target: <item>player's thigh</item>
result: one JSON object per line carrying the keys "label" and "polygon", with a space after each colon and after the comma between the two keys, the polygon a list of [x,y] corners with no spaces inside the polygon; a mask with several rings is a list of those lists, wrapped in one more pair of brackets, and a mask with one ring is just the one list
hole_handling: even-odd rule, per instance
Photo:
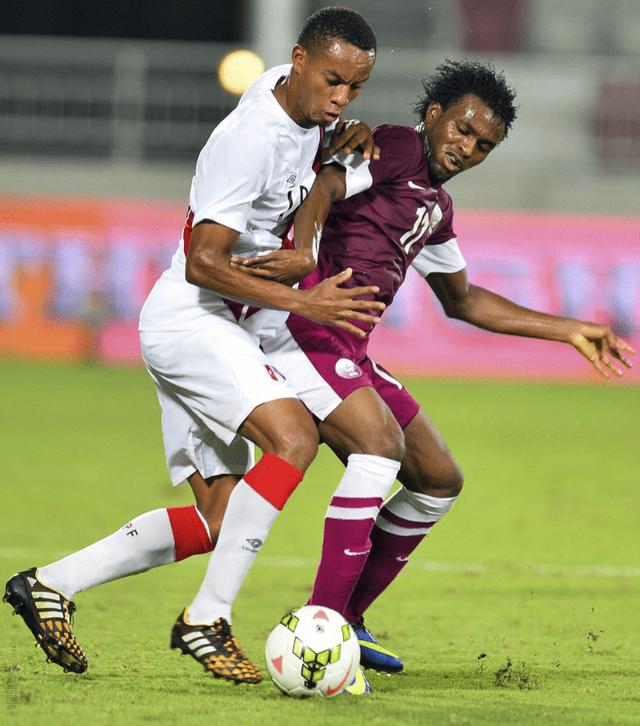
{"label": "player's thigh", "polygon": [[141,333],[141,339],[143,358],[155,381],[170,395],[181,402],[194,416],[228,444],[233,441],[239,428],[256,407],[275,400],[297,397],[283,379],[273,370],[255,338],[234,323],[212,315],[210,322],[200,329],[193,331]]}
{"label": "player's thigh", "polygon": [[371,385],[356,388],[319,424],[319,430],[323,440],[330,446],[348,455],[353,453],[380,456],[401,462],[404,453],[404,436],[401,428],[388,406]]}
{"label": "player's thigh", "polygon": [[406,449],[398,476],[399,481],[410,490],[440,497],[458,496],[463,486],[463,475],[443,437],[421,408],[418,412],[404,428],[405,442]]}

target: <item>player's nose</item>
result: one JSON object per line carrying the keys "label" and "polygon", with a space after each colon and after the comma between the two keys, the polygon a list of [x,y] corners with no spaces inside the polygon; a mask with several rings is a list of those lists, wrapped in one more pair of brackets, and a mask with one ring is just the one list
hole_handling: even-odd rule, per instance
{"label": "player's nose", "polygon": [[345,85],[342,85],[335,87],[331,97],[331,102],[335,105],[342,109],[343,109],[347,106],[351,99],[349,93],[349,88]]}

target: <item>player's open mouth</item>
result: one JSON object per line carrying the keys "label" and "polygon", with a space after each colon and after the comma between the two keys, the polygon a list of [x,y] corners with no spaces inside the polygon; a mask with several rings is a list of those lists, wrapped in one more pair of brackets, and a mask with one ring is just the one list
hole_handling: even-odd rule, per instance
{"label": "player's open mouth", "polygon": [[453,154],[449,152],[445,152],[445,159],[447,168],[451,171],[455,171],[457,172],[462,170],[462,162],[458,157]]}

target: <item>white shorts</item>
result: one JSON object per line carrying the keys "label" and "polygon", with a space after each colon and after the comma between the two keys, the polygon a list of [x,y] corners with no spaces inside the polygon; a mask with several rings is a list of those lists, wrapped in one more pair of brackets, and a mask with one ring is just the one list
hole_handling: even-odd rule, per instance
{"label": "white shorts", "polygon": [[273,400],[297,397],[269,362],[259,346],[258,339],[235,323],[211,314],[206,327],[193,330],[173,332],[141,331],[140,336],[143,359],[155,383],[162,412],[162,429],[167,464],[173,485],[179,484],[197,470],[204,477],[228,473],[242,476],[254,463],[253,444],[237,434],[237,430],[256,407]]}

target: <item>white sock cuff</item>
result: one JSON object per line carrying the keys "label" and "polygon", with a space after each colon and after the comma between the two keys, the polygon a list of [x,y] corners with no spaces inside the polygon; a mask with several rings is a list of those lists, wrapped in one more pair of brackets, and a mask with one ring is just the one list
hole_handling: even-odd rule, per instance
{"label": "white sock cuff", "polygon": [[458,497],[440,498],[408,490],[406,487],[402,487],[385,503],[385,507],[391,512],[405,519],[416,521],[437,522],[448,513],[455,503]]}
{"label": "white sock cuff", "polygon": [[348,457],[347,468],[333,496],[368,498],[376,495],[384,498],[395,481],[398,472],[400,468],[400,462],[382,457],[370,455],[353,454]]}

